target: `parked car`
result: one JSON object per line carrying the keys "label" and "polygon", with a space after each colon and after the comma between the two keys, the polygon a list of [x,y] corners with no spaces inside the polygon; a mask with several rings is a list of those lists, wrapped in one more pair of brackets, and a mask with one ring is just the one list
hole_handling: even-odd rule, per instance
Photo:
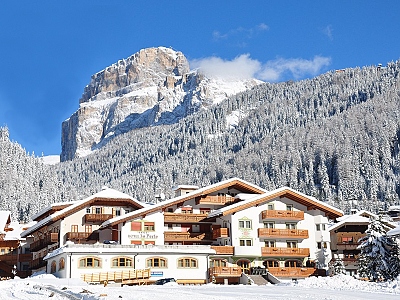
{"label": "parked car", "polygon": [[157,285],[163,285],[169,283],[173,284],[177,284],[175,279],[173,278],[162,278],[164,279],[160,279],[156,280],[154,284]]}

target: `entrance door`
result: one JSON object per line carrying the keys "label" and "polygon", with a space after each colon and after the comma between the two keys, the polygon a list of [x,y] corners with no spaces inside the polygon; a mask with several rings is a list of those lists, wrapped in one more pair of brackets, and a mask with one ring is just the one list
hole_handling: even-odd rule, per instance
{"label": "entrance door", "polygon": [[250,275],[250,264],[251,264],[249,260],[241,259],[242,260],[238,260],[236,264],[242,268],[242,272],[246,274]]}

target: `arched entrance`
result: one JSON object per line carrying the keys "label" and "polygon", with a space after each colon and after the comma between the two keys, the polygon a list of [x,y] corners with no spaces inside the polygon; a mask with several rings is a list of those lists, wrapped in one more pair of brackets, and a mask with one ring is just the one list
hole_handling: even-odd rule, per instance
{"label": "arched entrance", "polygon": [[250,274],[251,272],[250,273],[250,268],[251,262],[249,260],[245,259],[241,259],[237,261],[236,264],[242,268],[242,272],[246,274]]}

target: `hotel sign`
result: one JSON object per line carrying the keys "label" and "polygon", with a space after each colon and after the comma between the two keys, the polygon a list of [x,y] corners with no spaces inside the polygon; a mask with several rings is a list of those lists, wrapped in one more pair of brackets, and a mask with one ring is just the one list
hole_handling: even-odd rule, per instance
{"label": "hotel sign", "polygon": [[158,237],[158,235],[154,233],[139,231],[137,232],[134,233],[136,234],[128,234],[128,238],[131,239],[141,239],[152,240],[156,240]]}

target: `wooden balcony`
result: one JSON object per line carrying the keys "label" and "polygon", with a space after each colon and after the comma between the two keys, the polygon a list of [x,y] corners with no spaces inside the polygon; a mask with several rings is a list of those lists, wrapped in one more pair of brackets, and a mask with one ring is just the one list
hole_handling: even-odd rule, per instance
{"label": "wooden balcony", "polygon": [[316,270],[315,268],[297,267],[268,267],[268,271],[273,275],[279,278],[285,277],[288,278],[303,278],[311,276]]}
{"label": "wooden balcony", "polygon": [[240,277],[242,273],[242,271],[241,267],[237,266],[233,267],[215,267],[209,268],[209,276],[210,278],[214,276],[214,277],[218,278],[219,277],[225,278],[232,277]]}
{"label": "wooden balcony", "polygon": [[263,238],[273,237],[278,238],[278,237],[285,238],[291,238],[304,239],[309,237],[308,232],[308,230],[300,229],[285,229],[265,228],[259,228],[258,231],[258,237]]}
{"label": "wooden balcony", "polygon": [[173,213],[165,212],[164,215],[164,222],[167,223],[196,223],[201,221],[207,218],[207,214],[201,214],[181,213]]}
{"label": "wooden balcony", "polygon": [[358,243],[338,243],[337,246],[337,250],[356,250],[359,245]]}
{"label": "wooden balcony", "polygon": [[185,241],[195,242],[204,241],[212,241],[212,233],[198,233],[178,232],[164,232],[164,241],[175,242],[180,241],[184,242]]}
{"label": "wooden balcony", "polygon": [[213,239],[221,238],[225,237],[229,237],[229,229],[227,228],[216,228],[218,229],[213,229],[212,233],[213,235]]}
{"label": "wooden balcony", "polygon": [[99,239],[99,235],[98,232],[90,232],[92,233],[84,232],[68,232],[66,235],[67,240],[79,240],[77,241],[84,240],[97,240]]}
{"label": "wooden balcony", "polygon": [[211,249],[214,249],[216,252],[216,254],[223,255],[234,255],[234,246],[211,246]]}
{"label": "wooden balcony", "polygon": [[110,219],[114,217],[113,216],[112,214],[85,214],[84,219],[86,224],[87,223],[101,223]]}
{"label": "wooden balcony", "polygon": [[6,262],[6,263],[14,265],[15,264],[18,262],[30,262],[32,259],[32,254],[30,253],[26,254],[22,254],[12,253],[13,254],[7,253],[9,254],[0,255],[0,261]]}
{"label": "wooden balcony", "polygon": [[262,246],[261,251],[262,256],[269,256],[290,257],[307,257],[311,254],[309,248],[293,248],[273,247],[263,247]]}
{"label": "wooden balcony", "polygon": [[221,205],[225,205],[229,203],[231,203],[235,201],[234,197],[227,195],[223,195],[225,196],[209,196],[197,197],[196,200],[196,204],[204,204]]}
{"label": "wooden balcony", "polygon": [[42,267],[45,267],[47,264],[47,262],[42,259],[44,258],[36,258],[38,259],[33,259],[30,263],[30,268],[33,269],[38,269]]}
{"label": "wooden balcony", "polygon": [[279,210],[266,210],[262,212],[262,218],[263,220],[268,219],[275,219],[294,220],[298,220],[296,221],[304,220],[304,212],[302,211],[297,211]]}
{"label": "wooden balcony", "polygon": [[37,252],[37,251],[46,247],[49,245],[60,242],[59,241],[59,234],[57,233],[48,233],[42,238],[33,242],[34,243],[30,244],[30,251],[33,252]]}
{"label": "wooden balcony", "polygon": [[147,282],[151,275],[150,269],[137,270],[133,269],[129,270],[109,272],[91,273],[81,274],[81,279],[86,282],[93,283],[102,283],[110,281],[117,282],[134,284],[137,283],[143,283]]}

